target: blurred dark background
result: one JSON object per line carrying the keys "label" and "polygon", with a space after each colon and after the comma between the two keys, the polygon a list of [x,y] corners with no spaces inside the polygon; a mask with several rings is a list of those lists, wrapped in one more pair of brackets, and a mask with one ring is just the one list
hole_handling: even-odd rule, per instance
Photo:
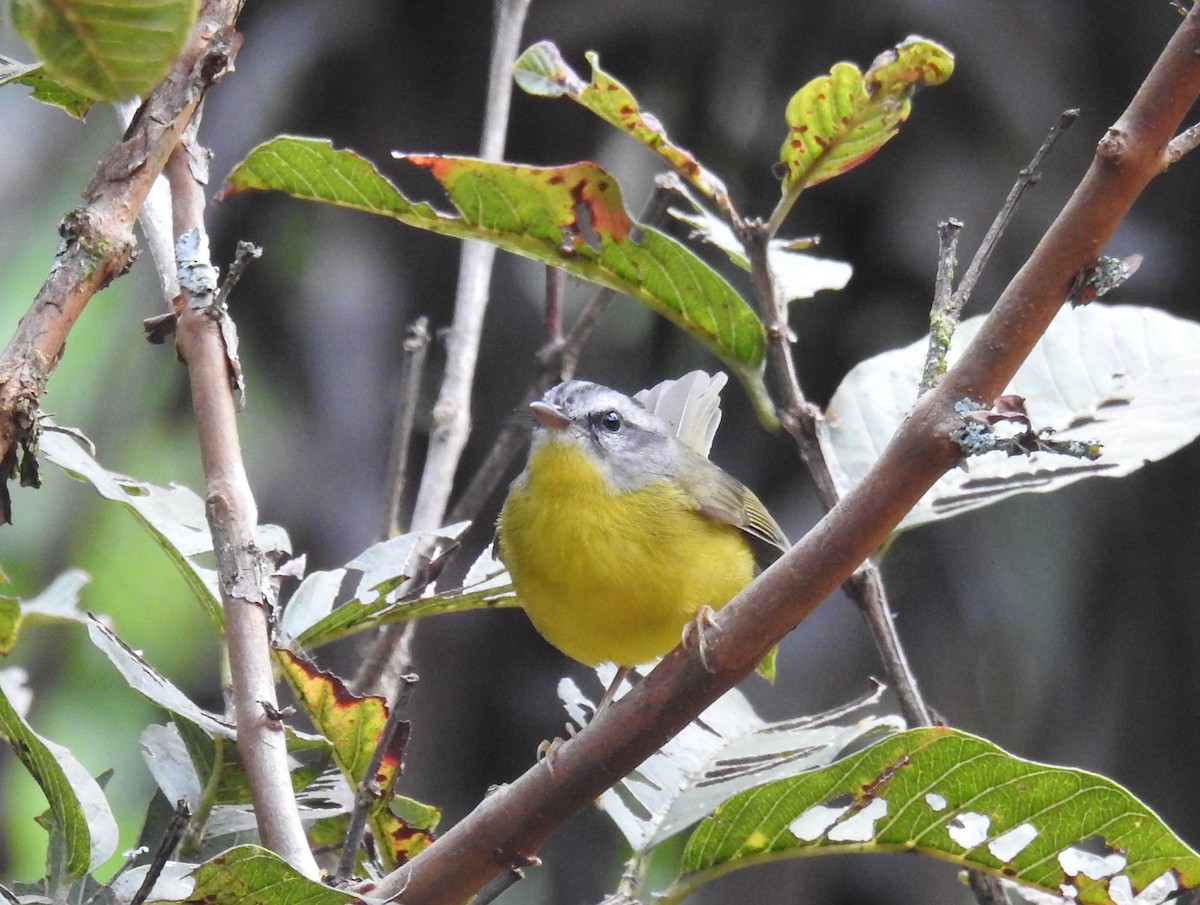
{"label": "blurred dark background", "polygon": [[[726,180],[740,211],[766,216],[779,195],[771,170],[785,131],[781,112],[791,92],[841,58],[867,66],[877,53],[914,32],[946,44],[958,57],[953,79],[916,97],[912,119],[868,165],[804,194],[784,233],[822,235],[821,253],[855,266],[848,289],[795,305],[796,358],[806,392],[824,403],[854,362],[923,335],[935,266],[937,221],[954,215],[966,223],[959,252],[964,265],[1012,183],[1062,109],[1082,110],[1021,207],[967,312],[985,312],[1074,188],[1105,128],[1117,118],[1181,17],[1169,3],[877,0],[842,3],[534,0],[522,45],[550,38],[582,74],[590,48],[675,138]],[[1200,797],[1190,767],[1197,743],[1200,454],[1194,445],[1122,481],[1087,481],[1051,496],[1028,496],[904,536],[883,564],[901,633],[930,702],[948,721],[1028,758],[1096,770],[1128,786],[1188,841],[1200,840]],[[234,295],[250,398],[241,420],[248,466],[263,520],[284,525],[312,568],[336,568],[378,538],[384,518],[382,489],[404,327],[424,313],[436,329],[449,324],[459,244],[381,219],[258,194],[210,208],[214,261],[228,262],[239,238],[266,248]],[[490,3],[259,0],[247,6],[237,70],[210,93],[201,136],[214,152],[213,187],[253,146],[281,132],[327,137],[372,159],[407,191],[429,193],[429,185],[390,159],[391,150],[469,154],[477,151],[492,26]],[[539,639],[518,611],[429,619],[417,634],[413,735],[403,792],[444,807],[447,827],[472,808],[490,785],[511,780],[531,764],[538,741],[562,731],[554,684],[564,673],[594,681]],[[31,597],[68,565],[92,574],[81,605],[110,615],[122,636],[209,707],[220,707],[216,646],[181,581],[130,518],[50,467],[44,490],[15,492],[16,524],[0,531],[0,562],[18,596]],[[143,479],[201,487],[184,372],[169,349],[144,343],[139,322],[163,308],[148,260],[94,300],[76,330],[43,405],[97,442],[101,462]],[[7,87],[0,96],[0,327],[7,338],[53,258],[57,224],[120,131],[110,110],[96,109],[83,126]],[[94,772],[114,766],[124,845],[130,847],[151,786],[135,742],[142,725],[162,717],[124,693],[110,666],[77,629],[33,627],[11,660],[32,672],[35,727],[74,750]],[[699,901],[969,902],[952,866],[927,860],[858,856],[809,860],[732,875],[701,893]],[[1146,263],[1115,299],[1197,318],[1198,161],[1188,158],[1151,185],[1106,251],[1143,253]],[[745,688],[766,717],[814,712],[857,695],[880,670],[870,640],[850,604],[835,596],[784,642],[776,686],[752,680]],[[540,340],[541,266],[499,254],[472,410],[475,429],[459,475],[470,477],[519,399]],[[516,92],[507,159],[546,165],[594,158],[618,176],[630,211],[640,211],[660,161],[571,103]],[[584,354],[579,374],[630,390],[716,361],[666,322],[625,298],[614,303]],[[713,458],[757,490],[794,538],[820,516],[791,448],[760,430],[739,388],[730,388]],[[615,888],[626,850],[606,818],[592,811],[576,817],[541,852],[545,865],[505,896],[510,901],[587,903]],[[0,874],[33,878],[43,841],[29,820],[45,806],[0,751]],[[437,388],[441,358],[435,346],[425,380],[421,431]],[[5,26],[0,53],[29,60],[30,54]],[[353,647],[325,653],[329,664],[352,673]],[[494,500],[470,539],[483,544],[500,499]],[[572,314],[591,290],[571,285]]]}

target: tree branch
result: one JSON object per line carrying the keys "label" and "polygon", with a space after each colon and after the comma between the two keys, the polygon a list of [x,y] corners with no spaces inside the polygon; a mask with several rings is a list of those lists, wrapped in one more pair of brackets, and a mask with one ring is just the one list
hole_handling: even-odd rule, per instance
{"label": "tree branch", "polygon": [[[434,425],[411,525],[414,530],[428,530],[441,526],[460,459],[470,428],[470,400],[481,332],[488,299],[495,245],[470,239],[463,243],[453,322],[447,339],[446,372],[433,412]],[[486,160],[501,160],[505,146],[513,82],[511,70],[517,56],[523,25],[530,0],[495,0],[496,22],[480,156]]]}
{"label": "tree branch", "polygon": [[203,186],[193,167],[193,152],[186,142],[178,143],[165,169],[170,186],[181,294],[177,312],[176,349],[187,366],[206,487],[206,510],[215,550],[233,686],[238,750],[244,764],[262,843],[312,879],[320,875],[302,827],[291,782],[283,727],[280,723],[270,643],[271,613],[276,601],[270,577],[274,567],[256,539],[258,515],[241,456],[234,395],[234,354],[231,322],[217,295],[216,272],[211,266],[203,220],[204,204]]}
{"label": "tree branch", "polygon": [[132,225],[145,199],[209,86],[230,66],[241,39],[232,26],[241,7],[241,0],[206,0],[187,43],[162,83],[150,94],[121,141],[100,164],[83,194],[84,203],[66,216],[58,228],[62,241],[46,280],[0,357],[0,526],[11,520],[5,483],[15,469],[18,446],[26,448],[35,438],[36,416],[43,391],[62,356],[67,334],[93,295],[128,270],[137,254]]}
{"label": "tree branch", "polygon": [[938,386],[922,397],[870,472],[807,535],[722,611],[720,625],[708,635],[708,671],[693,654],[677,648],[626,696],[617,701],[556,753],[553,775],[540,763],[510,785],[487,796],[474,812],[374,889],[376,896],[402,896],[406,905],[455,905],[517,860],[533,856],[551,831],[648,757],[727,689],[753,670],[763,652],[817,608],[889,535],[895,526],[959,455],[947,434],[958,422],[952,404],[963,396],[988,400],[1001,392],[1058,311],[1076,273],[1094,259],[1145,186],[1164,166],[1164,149],[1200,91],[1200,7],[1189,12],[1125,113],[1101,141],[1092,164],[1075,193],[999,300],[977,337]]}

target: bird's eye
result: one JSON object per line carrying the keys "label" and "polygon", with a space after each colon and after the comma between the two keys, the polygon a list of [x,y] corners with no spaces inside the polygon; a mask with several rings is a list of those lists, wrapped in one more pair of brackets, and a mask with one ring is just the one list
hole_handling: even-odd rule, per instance
{"label": "bird's eye", "polygon": [[609,410],[600,415],[599,420],[599,424],[607,431],[611,433],[615,433],[621,430],[623,422],[619,413],[614,410]]}

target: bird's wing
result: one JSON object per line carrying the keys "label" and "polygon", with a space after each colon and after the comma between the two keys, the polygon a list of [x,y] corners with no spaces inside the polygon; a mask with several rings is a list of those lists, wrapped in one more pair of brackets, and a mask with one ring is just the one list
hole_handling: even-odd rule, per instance
{"label": "bird's wing", "polygon": [[705,458],[689,451],[681,451],[672,476],[692,498],[698,511],[708,517],[738,528],[754,541],[755,557],[761,568],[767,566],[791,546],[786,535],[755,494],[733,477]]}

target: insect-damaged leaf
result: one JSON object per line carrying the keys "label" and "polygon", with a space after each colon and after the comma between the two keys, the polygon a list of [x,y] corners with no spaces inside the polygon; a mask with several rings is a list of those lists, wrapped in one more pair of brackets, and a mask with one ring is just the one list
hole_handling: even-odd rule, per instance
{"label": "insect-damaged leaf", "polygon": [[728,282],[683,245],[659,231],[633,221],[626,212],[614,177],[592,162],[555,167],[539,167],[487,162],[472,158],[419,155],[396,155],[433,173],[460,214],[440,213],[427,203],[410,201],[369,162],[350,151],[336,150],[324,140],[280,136],[254,149],[230,174],[221,197],[248,190],[280,190],[295,197],[392,217],[417,227],[455,237],[486,240],[506,250],[562,268],[575,275],[632,296],[675,322],[711,349],[736,373],[759,404],[764,398],[761,373],[765,350],[765,333],[756,315]]}
{"label": "insect-damaged leaf", "polygon": [[[388,717],[388,708],[383,698],[375,695],[354,695],[338,677],[289,651],[278,650],[277,657],[301,707],[320,733],[332,743],[336,763],[348,783],[354,788],[364,781],[366,771]],[[408,736],[408,723],[403,723],[392,738],[375,775],[368,778],[380,792],[369,810],[368,822],[386,868],[390,870],[414,855],[429,844],[440,813],[437,809],[395,796],[391,789],[402,766],[401,761]]]}
{"label": "insect-damaged leaf", "polygon": [[697,827],[685,848],[679,892],[699,885],[708,875],[771,859],[825,853],[918,851],[1085,903],[1127,903],[1146,890],[1161,890],[1160,903],[1172,892],[1194,888],[1200,880],[1200,857],[1168,830],[1158,817],[1127,791],[1106,778],[1082,771],[1049,766],[1016,758],[983,739],[947,728],[924,728],[898,734],[830,766],[733,796]]}
{"label": "insect-damaged leaf", "polygon": [[643,109],[628,88],[600,68],[598,55],[591,51],[585,55],[592,68],[592,80],[585,83],[562,57],[557,47],[550,41],[541,41],[528,48],[514,64],[514,79],[529,94],[551,97],[567,96],[658,154],[677,172],[720,208],[729,211],[730,203],[725,185],[716,175],[702,165],[690,152],[671,141],[658,119]]}
{"label": "insect-damaged leaf", "polygon": [[942,84],[952,75],[954,55],[936,43],[913,36],[877,57],[865,74],[850,62],[837,62],[827,75],[814,78],[793,95],[784,111],[789,131],[779,154],[786,171],[781,184],[783,199],[770,221],[776,229],[800,191],[845,172],[864,162],[894,136],[911,111],[911,96],[919,86]]}

